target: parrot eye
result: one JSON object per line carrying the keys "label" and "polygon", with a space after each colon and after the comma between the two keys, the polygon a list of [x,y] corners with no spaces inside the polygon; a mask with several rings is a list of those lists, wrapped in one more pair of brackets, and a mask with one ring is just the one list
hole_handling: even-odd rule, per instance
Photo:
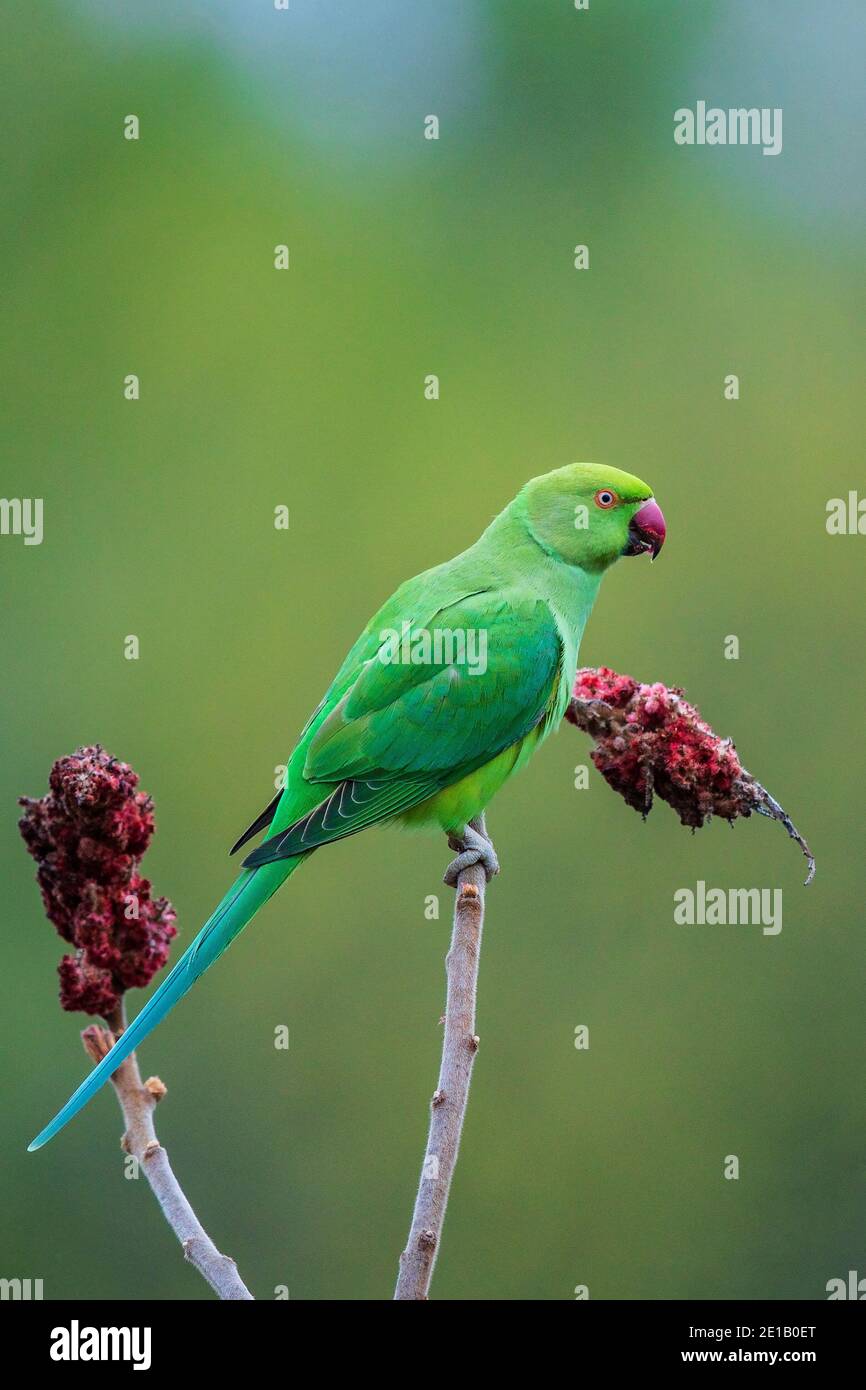
{"label": "parrot eye", "polygon": [[618,500],[617,494],[608,489],[603,489],[596,492],[594,500],[599,507],[604,509],[608,509],[614,506]]}

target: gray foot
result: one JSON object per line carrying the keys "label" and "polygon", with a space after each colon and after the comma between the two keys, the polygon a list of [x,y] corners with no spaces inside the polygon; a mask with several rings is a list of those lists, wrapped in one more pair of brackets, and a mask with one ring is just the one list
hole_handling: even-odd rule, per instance
{"label": "gray foot", "polygon": [[461,836],[448,835],[448,843],[451,848],[459,851],[446,869],[443,880],[447,886],[456,887],[459,874],[466,868],[479,863],[483,866],[487,882],[500,871],[499,862],[491,841],[474,829],[471,825],[467,825]]}

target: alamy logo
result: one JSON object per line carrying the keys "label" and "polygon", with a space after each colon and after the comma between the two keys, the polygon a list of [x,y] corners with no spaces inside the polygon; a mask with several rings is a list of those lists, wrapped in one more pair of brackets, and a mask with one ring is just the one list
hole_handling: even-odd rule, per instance
{"label": "alamy logo", "polygon": [[10,535],[23,536],[25,545],[40,545],[43,539],[43,498],[0,498],[0,535],[5,536]]}
{"label": "alamy logo", "polygon": [[866,1300],[866,1278],[860,1278],[856,1270],[849,1270],[847,1280],[840,1278],[832,1278],[827,1282],[826,1287],[828,1301],[847,1300],[862,1301]]}
{"label": "alamy logo", "polygon": [[762,925],[764,935],[776,935],[782,930],[782,889],[736,889],[708,888],[703,880],[698,880],[695,889],[681,888],[674,892],[674,923],[687,925],[704,924],[712,925],[741,924]]}
{"label": "alamy logo", "polygon": [[689,108],[678,108],[674,114],[674,141],[680,145],[761,145],[763,156],[776,156],[782,151],[782,108],[708,108],[705,101],[699,100],[694,111]]}
{"label": "alamy logo", "polygon": [[856,491],[850,490],[847,495],[847,499],[833,498],[826,503],[826,529],[829,535],[866,535],[866,499],[861,499]]}
{"label": "alamy logo", "polygon": [[487,630],[466,629],[415,628],[411,622],[404,621],[400,630],[386,628],[380,632],[380,645],[377,655],[382,664],[456,666],[465,666],[469,675],[484,674],[487,668]]}
{"label": "alamy logo", "polygon": [[0,1301],[27,1301],[43,1299],[43,1279],[0,1278]]}
{"label": "alamy logo", "polygon": [[50,1358],[55,1361],[123,1361],[132,1362],[134,1370],[148,1370],[151,1365],[151,1341],[152,1329],[148,1327],[110,1327],[80,1326],[78,1320],[73,1319],[69,1327],[56,1326],[51,1333]]}

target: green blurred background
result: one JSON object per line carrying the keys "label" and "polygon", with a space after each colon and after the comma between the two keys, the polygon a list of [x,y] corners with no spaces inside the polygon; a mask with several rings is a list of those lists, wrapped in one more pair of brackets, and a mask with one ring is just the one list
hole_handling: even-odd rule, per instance
{"label": "green blurred background", "polygon": [[[0,1275],[44,1279],[45,1297],[207,1298],[144,1185],[123,1180],[116,1101],[108,1090],[44,1153],[24,1148],[85,1072],[78,1027],[55,1003],[59,941],[45,920],[16,823],[16,796],[42,794],[52,759],[95,739],[134,765],[157,804],[158,832],[144,868],[176,905],[184,945],[231,880],[226,848],[270,796],[278,765],[366,618],[401,579],[464,548],[529,476],[583,458],[629,468],[653,483],[670,528],[662,561],[619,565],[607,579],[584,642],[583,661],[683,685],[813,840],[820,872],[807,892],[801,859],[780,828],[755,820],[689,834],[662,805],[646,825],[600,782],[573,789],[589,745],[567,726],[494,805],[489,821],[504,868],[491,890],[481,973],[479,1059],[433,1294],[443,1299],[567,1299],[584,1283],[593,1298],[824,1298],[827,1279],[865,1268],[862,996],[863,536],[827,536],[825,503],[862,485],[863,8],[852,3],[595,3],[579,14],[568,0],[294,1],[286,14],[261,3],[70,3],[6,12],[3,23],[4,495],[45,498],[45,543],[2,537],[3,1182]],[[202,1220],[260,1298],[285,1284],[296,1299],[388,1298],[408,1226],[437,1069],[451,895],[441,884],[445,842],[383,830],[317,855],[142,1050],[142,1067],[168,1082],[158,1130]],[[784,108],[784,152],[675,146],[672,111],[695,102]],[[784,928],[674,926],[673,892],[701,878],[711,885],[783,888]],[[590,245],[590,271],[572,268],[574,244]],[[290,245],[290,271],[272,268],[276,244]],[[722,398],[727,373],[740,375],[740,401]],[[740,1156],[740,1181],[722,1178],[726,1154]],[[141,400],[124,400],[126,374],[140,375]],[[124,660],[123,638],[139,635],[141,660]],[[439,142],[422,138],[425,115],[441,119]],[[273,1049],[276,1025],[291,1028],[289,1053]],[[424,400],[426,374],[440,375],[441,399]],[[139,142],[122,138],[128,113],[142,122]],[[276,505],[290,506],[290,530],[273,529]],[[440,921],[424,919],[429,893],[440,894]],[[724,659],[726,635],[740,637],[740,660]],[[589,1051],[573,1047],[578,1024],[590,1027]]]}

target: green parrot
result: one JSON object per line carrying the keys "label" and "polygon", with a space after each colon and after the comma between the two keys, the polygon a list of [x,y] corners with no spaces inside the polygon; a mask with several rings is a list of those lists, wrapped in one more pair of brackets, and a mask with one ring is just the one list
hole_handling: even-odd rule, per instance
{"label": "green parrot", "polygon": [[242,872],[176,965],[124,1033],[29,1148],[38,1149],[63,1128],[223,952],[276,890],[316,849],[388,820],[443,829],[461,849],[445,876],[451,885],[467,864],[482,863],[488,877],[499,870],[491,843],[470,824],[562,719],[570,697],[581,638],[604,572],[621,556],[660,552],[666,524],[650,488],[636,477],[611,467],[576,463],[530,480],[467,551],[403,584],[367,624],[302,733],[288,763],[284,787],[235,844],[233,852],[266,827],[270,835],[244,859]]}

